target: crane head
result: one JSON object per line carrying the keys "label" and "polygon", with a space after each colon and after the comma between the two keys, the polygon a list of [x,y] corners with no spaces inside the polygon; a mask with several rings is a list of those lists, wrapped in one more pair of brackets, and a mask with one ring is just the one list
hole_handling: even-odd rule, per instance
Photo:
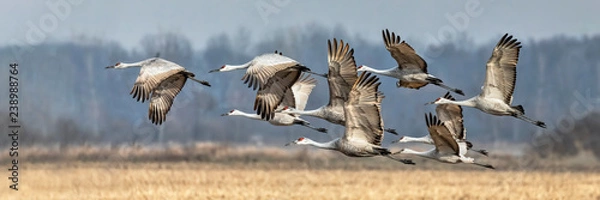
{"label": "crane head", "polygon": [[431,102],[425,104],[425,105],[434,104],[439,104],[439,103],[443,101],[441,100],[445,98],[439,97],[437,99]]}
{"label": "crane head", "polygon": [[285,144],[285,146],[288,146],[292,144],[300,145],[304,145],[308,144],[308,139],[304,138],[305,137],[301,137],[297,139],[296,140],[289,143]]}
{"label": "crane head", "polygon": [[366,65],[361,65],[357,67],[357,72],[362,72],[366,71],[371,72],[372,70],[373,69]]}
{"label": "crane head", "polygon": [[221,116],[225,116],[234,115],[236,112],[236,110],[234,109],[232,110],[227,113],[221,114]]}
{"label": "crane head", "polygon": [[364,65],[361,65],[357,67],[357,72],[366,71],[366,69]]}
{"label": "crane head", "polygon": [[404,138],[406,137],[402,136],[401,135],[400,139],[392,141],[391,143],[393,144],[394,143],[404,143]]}
{"label": "crane head", "polygon": [[117,62],[116,64],[112,66],[108,66],[106,67],[107,69],[110,68],[119,68],[117,67],[121,65],[121,62]]}
{"label": "crane head", "polygon": [[285,106],[278,112],[286,114],[292,114],[292,111],[296,110],[292,107],[286,106]]}
{"label": "crane head", "polygon": [[221,71],[226,68],[226,65],[221,66],[220,68],[214,69],[209,71],[209,73],[217,72]]}

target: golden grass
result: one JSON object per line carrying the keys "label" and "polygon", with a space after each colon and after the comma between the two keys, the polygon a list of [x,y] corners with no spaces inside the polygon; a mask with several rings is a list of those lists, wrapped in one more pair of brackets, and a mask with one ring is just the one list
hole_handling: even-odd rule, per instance
{"label": "golden grass", "polygon": [[312,169],[308,167],[296,167],[292,170],[286,170],[290,165],[283,163],[233,165],[201,163],[197,162],[121,163],[108,162],[102,163],[79,163],[23,164],[20,177],[20,188],[18,192],[9,191],[7,185],[0,188],[0,199],[600,199],[600,172],[497,171],[474,168],[467,170],[424,170],[414,167],[399,165],[396,170],[382,169],[373,170],[361,169],[352,170],[344,169]]}

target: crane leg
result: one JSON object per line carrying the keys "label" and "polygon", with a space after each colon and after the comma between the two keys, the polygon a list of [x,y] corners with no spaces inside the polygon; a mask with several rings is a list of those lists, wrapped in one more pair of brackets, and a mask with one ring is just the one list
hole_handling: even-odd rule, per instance
{"label": "crane leg", "polygon": [[395,135],[399,135],[396,130],[396,129],[391,128],[387,128],[383,130],[387,131],[385,132],[391,133]]}
{"label": "crane leg", "polygon": [[400,162],[404,164],[415,165],[415,163],[410,159],[401,159],[394,157],[389,154],[384,154],[386,155],[381,155],[383,156],[390,159]]}
{"label": "crane leg", "polygon": [[483,167],[490,169],[495,169],[495,167],[489,164],[486,164],[474,162],[472,164]]}
{"label": "crane leg", "polygon": [[427,78],[426,80],[430,82],[432,84],[436,85],[445,89],[449,91],[451,91],[458,94],[462,96],[465,96],[464,92],[462,90],[455,88],[450,87],[444,84],[443,83],[440,79],[436,78]]}
{"label": "crane leg", "polygon": [[515,117],[522,120],[530,123],[542,128],[546,128],[547,127],[545,123],[541,121],[539,121],[533,120],[529,118],[524,115],[512,115]]}
{"label": "crane leg", "polygon": [[396,161],[401,162],[404,164],[406,164],[415,165],[415,164],[412,160],[408,159],[400,159],[392,156],[391,154],[392,154],[387,148],[379,147],[373,147],[374,150],[379,152],[380,155],[385,157]]}
{"label": "crane leg", "polygon": [[479,153],[487,157],[489,153],[487,150],[483,149],[469,149],[475,152]]}
{"label": "crane leg", "polygon": [[305,121],[298,121],[295,123],[312,129],[322,133],[328,133],[328,129],[319,127],[316,127],[309,125],[309,123]]}

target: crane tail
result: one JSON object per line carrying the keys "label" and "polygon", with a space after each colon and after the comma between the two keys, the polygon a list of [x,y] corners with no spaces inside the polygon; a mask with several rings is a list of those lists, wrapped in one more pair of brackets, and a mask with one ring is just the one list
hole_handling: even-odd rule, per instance
{"label": "crane tail", "polygon": [[522,105],[518,105],[516,106],[512,106],[512,108],[517,110],[522,113],[520,114],[522,115],[526,114],[525,113],[524,109]]}

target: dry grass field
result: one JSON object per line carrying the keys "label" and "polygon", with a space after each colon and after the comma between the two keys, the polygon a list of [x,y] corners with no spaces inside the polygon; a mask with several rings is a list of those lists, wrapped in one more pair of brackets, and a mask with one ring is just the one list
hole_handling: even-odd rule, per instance
{"label": "dry grass field", "polygon": [[34,164],[27,166],[20,178],[20,190],[16,192],[10,191],[5,187],[1,190],[0,199],[600,199],[600,172],[553,172],[470,170],[425,170],[403,166],[399,170],[344,169],[325,169],[295,168],[291,170],[285,170],[285,163],[276,168],[257,165],[235,166],[216,164],[181,162],[179,163],[130,163],[126,164],[106,163]]}
{"label": "dry grass field", "polygon": [[[600,199],[600,173],[598,165],[577,165],[573,167],[560,167],[559,162],[536,164],[540,166],[554,166],[550,168],[530,168],[535,162],[518,163],[514,158],[493,156],[482,159],[497,166],[498,170],[490,170],[463,164],[451,165],[414,158],[416,166],[403,165],[385,158],[347,158],[335,152],[319,151],[293,151],[277,149],[237,148],[201,145],[192,148],[146,149],[124,149],[80,148],[56,151],[48,149],[31,150],[19,167],[19,192],[8,190],[9,179],[0,191],[0,199],[232,199]],[[569,163],[586,163],[580,158]],[[1,163],[7,163],[6,157],[0,157]]]}

